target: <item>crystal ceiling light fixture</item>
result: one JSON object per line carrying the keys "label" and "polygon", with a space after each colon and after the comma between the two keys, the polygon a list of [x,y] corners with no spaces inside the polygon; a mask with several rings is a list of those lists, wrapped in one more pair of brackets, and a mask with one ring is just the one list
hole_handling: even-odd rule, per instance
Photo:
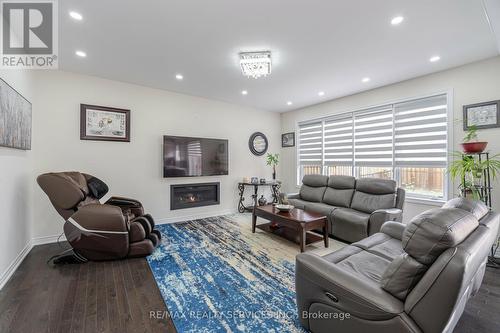
{"label": "crystal ceiling light fixture", "polygon": [[240,60],[240,64],[243,75],[248,77],[252,77],[256,79],[262,76],[268,76],[271,72],[271,51],[260,51],[258,52],[243,52],[239,54]]}

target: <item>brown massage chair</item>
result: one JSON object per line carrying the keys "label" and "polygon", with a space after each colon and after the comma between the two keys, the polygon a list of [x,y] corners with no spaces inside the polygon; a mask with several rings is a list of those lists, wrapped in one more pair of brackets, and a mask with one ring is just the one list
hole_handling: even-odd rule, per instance
{"label": "brown massage chair", "polygon": [[162,238],[159,231],[154,229],[155,224],[151,215],[145,214],[141,203],[136,200],[119,197],[112,197],[103,204],[99,201],[109,190],[106,184],[94,176],[78,172],[43,173],[37,179],[38,184],[46,194],[58,213],[65,219],[64,232],[66,238],[72,247],[72,253],[56,256],[54,263],[78,262],[120,259],[130,257],[143,257],[151,254]]}

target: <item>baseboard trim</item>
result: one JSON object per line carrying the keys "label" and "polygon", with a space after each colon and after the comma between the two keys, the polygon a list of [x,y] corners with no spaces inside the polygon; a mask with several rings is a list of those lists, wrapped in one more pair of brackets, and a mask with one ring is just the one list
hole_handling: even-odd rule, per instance
{"label": "baseboard trim", "polygon": [[[35,237],[28,241],[24,248],[20,252],[17,256],[11,263],[5,271],[0,278],[0,290],[2,289],[34,246],[46,244],[55,243],[59,240],[60,241],[65,241],[66,239],[64,235],[51,235],[49,236]],[[173,217],[156,219],[156,224],[166,224],[199,219],[218,216],[225,215],[234,214],[238,212],[234,210],[227,210],[216,213],[198,214],[186,216]]]}
{"label": "baseboard trim", "polygon": [[62,235],[54,235],[48,236],[36,237],[32,239],[32,244],[33,246],[47,244],[54,243],[58,242],[57,241],[59,237],[59,241],[66,241],[65,235],[64,234]]}
{"label": "baseboard trim", "polygon": [[165,218],[155,219],[156,224],[167,224],[180,222],[205,218],[219,216],[233,214],[237,213],[237,211],[235,210],[224,210],[226,211],[221,211],[216,213],[196,214],[187,216],[171,217]]}
{"label": "baseboard trim", "polygon": [[0,290],[2,289],[12,276],[22,262],[31,250],[33,248],[33,244],[32,240],[29,240],[25,246],[17,256],[11,263],[3,274],[1,275],[0,280]]}

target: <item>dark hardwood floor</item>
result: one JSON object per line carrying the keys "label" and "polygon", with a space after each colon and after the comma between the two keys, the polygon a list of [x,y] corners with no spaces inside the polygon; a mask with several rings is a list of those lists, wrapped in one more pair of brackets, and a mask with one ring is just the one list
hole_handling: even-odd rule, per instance
{"label": "dark hardwood floor", "polygon": [[[7,284],[0,292],[0,332],[63,332],[175,332],[175,328],[171,319],[166,316],[167,310],[146,260],[142,258],[108,262],[90,262],[85,264],[53,267],[47,265],[46,260],[53,255],[63,251],[56,243],[34,247]],[[481,288],[476,296],[470,300],[456,328],[454,333],[475,333],[500,332],[500,270],[488,268]]]}
{"label": "dark hardwood floor", "polygon": [[166,308],[148,264],[144,258],[105,262],[91,262],[84,264],[53,267],[46,264],[46,260],[55,254],[63,251],[56,243],[34,247],[4,288],[0,292],[0,332],[62,332],[176,332],[170,317],[165,316]]}

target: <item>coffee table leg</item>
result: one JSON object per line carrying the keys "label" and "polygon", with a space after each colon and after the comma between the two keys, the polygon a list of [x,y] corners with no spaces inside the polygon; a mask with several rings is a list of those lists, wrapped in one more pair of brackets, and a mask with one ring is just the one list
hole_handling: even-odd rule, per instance
{"label": "coffee table leg", "polygon": [[329,246],[329,224],[328,220],[325,219],[325,224],[323,228],[324,238],[324,242],[325,248],[328,248]]}
{"label": "coffee table leg", "polygon": [[252,233],[256,233],[255,232],[257,217],[255,213],[253,213],[252,216]]}
{"label": "coffee table leg", "polygon": [[302,223],[301,226],[299,233],[300,233],[300,250],[301,252],[305,252],[306,235],[306,231],[304,226]]}

